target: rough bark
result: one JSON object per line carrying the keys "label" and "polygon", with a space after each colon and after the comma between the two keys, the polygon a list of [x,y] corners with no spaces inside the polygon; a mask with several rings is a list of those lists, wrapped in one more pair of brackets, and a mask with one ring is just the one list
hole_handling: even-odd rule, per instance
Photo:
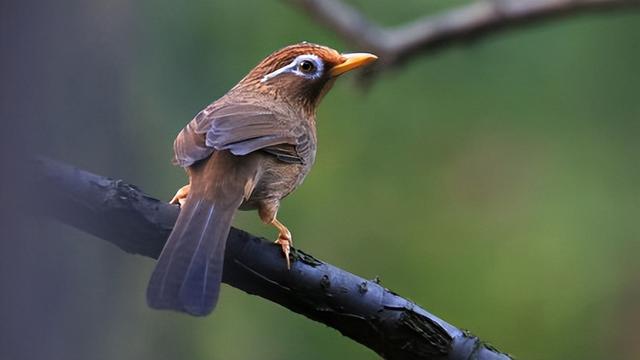
{"label": "rough bark", "polygon": [[[232,228],[226,249],[223,281],[229,285],[271,301],[302,315],[331,327],[374,351],[385,359],[510,359],[504,354],[467,332],[445,322],[414,303],[381,286],[377,281],[362,278],[317,259],[298,249],[293,250],[292,269],[288,271],[279,248],[271,242],[238,229]],[[37,159],[34,164],[37,194],[43,201],[40,214],[51,217],[110,242],[129,253],[157,258],[170,232],[179,212],[179,208],[148,196],[136,187],[123,181],[107,178],[48,159]]]}

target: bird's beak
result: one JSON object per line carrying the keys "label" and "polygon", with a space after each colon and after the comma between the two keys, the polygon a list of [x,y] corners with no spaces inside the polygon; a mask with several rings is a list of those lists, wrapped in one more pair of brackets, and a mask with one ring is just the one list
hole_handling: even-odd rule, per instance
{"label": "bird's beak", "polygon": [[334,77],[349,71],[360,67],[370,63],[374,61],[378,58],[377,56],[369,53],[352,53],[348,54],[342,54],[341,58],[343,62],[331,68],[330,73]]}

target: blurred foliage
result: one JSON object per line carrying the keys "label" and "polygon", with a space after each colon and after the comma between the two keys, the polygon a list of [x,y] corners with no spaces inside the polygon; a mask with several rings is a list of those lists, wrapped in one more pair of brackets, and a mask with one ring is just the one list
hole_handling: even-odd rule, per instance
{"label": "blurred foliage", "polygon": [[[368,278],[380,276],[384,285],[415,301],[442,318],[523,359],[583,358],[638,358],[640,349],[633,348],[632,323],[640,318],[639,231],[640,80],[636,71],[640,60],[640,15],[631,13],[615,12],[579,16],[498,34],[470,44],[456,45],[380,76],[369,90],[360,89],[347,77],[339,81],[319,109],[319,151],[316,166],[300,189],[284,201],[279,216],[293,231],[296,245],[331,263]],[[47,152],[97,172],[127,179],[155,196],[167,199],[187,180],[181,170],[170,166],[171,145],[176,133],[203,107],[222,95],[264,56],[285,45],[303,40],[326,44],[345,51],[357,51],[284,2],[200,1],[121,1],[93,1],[79,13],[89,19],[78,26],[86,54],[99,54],[105,40],[112,54],[106,68],[97,69],[106,84],[115,82],[118,87],[104,89],[100,80],[82,91],[118,104],[118,112],[106,110],[102,120],[88,123],[86,113],[57,117],[50,130],[54,133]],[[108,293],[111,314],[92,342],[95,358],[276,359],[371,359],[376,355],[331,330],[267,302],[225,286],[217,312],[204,320],[146,309],[143,297],[152,262],[122,254],[98,241],[60,243],[82,249],[60,256],[58,260],[92,268],[97,278],[85,279],[104,292],[85,294],[87,302],[97,303]],[[383,25],[396,25],[465,1],[438,2],[406,1],[401,3],[357,0],[352,3]],[[236,226],[272,239],[276,232],[261,224],[254,212],[239,214]],[[50,91],[75,87],[64,76],[74,77],[74,71],[61,67]],[[75,256],[89,253],[109,259],[105,264]],[[75,42],[58,39],[68,51],[78,50]],[[69,109],[84,102],[61,97]],[[76,141],[63,141],[61,128]],[[66,235],[81,239],[82,235],[66,229]]]}

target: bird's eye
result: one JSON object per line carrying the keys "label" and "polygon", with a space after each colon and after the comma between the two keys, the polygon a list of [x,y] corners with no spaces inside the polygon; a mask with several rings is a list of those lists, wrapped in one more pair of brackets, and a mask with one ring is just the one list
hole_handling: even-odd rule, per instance
{"label": "bird's eye", "polygon": [[312,73],[315,69],[316,66],[315,65],[312,61],[308,60],[304,60],[300,62],[299,66],[299,70],[303,72],[304,73]]}

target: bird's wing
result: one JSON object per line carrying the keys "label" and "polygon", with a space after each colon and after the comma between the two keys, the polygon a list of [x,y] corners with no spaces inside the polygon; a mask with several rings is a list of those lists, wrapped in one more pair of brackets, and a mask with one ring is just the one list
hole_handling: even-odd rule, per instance
{"label": "bird's wing", "polygon": [[304,163],[311,151],[311,140],[306,122],[296,119],[288,119],[284,116],[280,116],[266,108],[249,104],[228,104],[216,109],[207,108],[202,111],[180,132],[174,143],[175,163],[184,167],[188,166],[211,155],[214,150],[227,150],[236,155],[245,155],[255,151],[262,150],[275,156],[282,161],[293,163]]}

